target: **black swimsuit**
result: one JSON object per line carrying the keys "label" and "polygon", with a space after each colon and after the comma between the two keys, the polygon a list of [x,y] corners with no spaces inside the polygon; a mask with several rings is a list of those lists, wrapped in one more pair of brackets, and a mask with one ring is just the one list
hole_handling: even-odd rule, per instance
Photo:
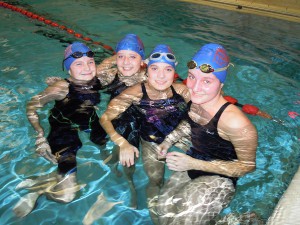
{"label": "black swimsuit", "polygon": [[[126,111],[119,115],[116,119],[112,120],[112,123],[116,131],[128,141],[129,143],[137,148],[139,147],[139,133],[140,125],[138,124],[136,112],[135,108],[131,105]],[[127,86],[126,86],[124,82],[121,82],[118,76],[116,76],[112,83],[108,86],[108,88],[106,92],[110,94],[112,99],[117,96],[123,91],[129,87]]]}
{"label": "black swimsuit", "polygon": [[[76,166],[76,155],[77,151],[82,145],[78,135],[79,129],[90,133],[90,138],[92,142],[101,145],[105,143],[106,133],[99,123],[99,119],[94,106],[100,103],[100,95],[99,91],[102,87],[98,79],[96,77],[85,85],[77,85],[66,79],[69,84],[69,92],[63,100],[56,101],[49,117],[49,121],[51,128],[50,132],[47,138],[53,154],[59,153],[62,159],[65,155],[68,159],[68,162],[62,162],[65,160],[59,160],[59,166],[60,172],[65,173]],[[72,160],[69,160],[71,156]]]}
{"label": "black swimsuit", "polygon": [[171,88],[173,95],[171,98],[166,99],[154,100],[150,99],[146,91],[144,83],[142,83],[142,88],[143,96],[139,104],[135,106],[138,112],[138,118],[140,122],[141,130],[140,128],[141,137],[146,141],[150,142],[154,142],[158,144],[162,143],[166,136],[174,130],[178,125],[182,119],[186,116],[187,110],[187,105],[184,99],[181,95],[177,94],[172,85]]}
{"label": "black swimsuit", "polygon": [[[207,125],[200,125],[196,123],[191,119],[189,117],[189,122],[191,127],[192,135],[191,140],[192,138],[192,147],[187,151],[187,155],[190,155],[191,157],[206,161],[219,160],[231,161],[237,159],[237,156],[234,147],[231,142],[223,139],[219,136],[217,128],[218,122],[222,113],[230,103],[228,102],[224,104],[210,121]],[[223,175],[197,170],[189,170],[188,173],[191,179],[198,178],[196,177],[207,175],[217,175],[227,177]],[[232,179],[235,184],[237,179],[237,178],[233,177],[228,177],[228,178]]]}

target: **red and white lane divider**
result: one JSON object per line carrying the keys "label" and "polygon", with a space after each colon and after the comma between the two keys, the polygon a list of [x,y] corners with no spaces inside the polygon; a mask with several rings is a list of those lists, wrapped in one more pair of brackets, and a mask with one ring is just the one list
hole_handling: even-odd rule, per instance
{"label": "red and white lane divider", "polygon": [[72,29],[69,28],[54,21],[48,19],[44,17],[31,12],[18,7],[2,1],[0,1],[0,7],[6,8],[16,12],[22,14],[27,17],[44,23],[44,24],[57,28],[66,32],[71,35],[72,35],[77,38],[85,41],[95,45],[99,45],[103,48],[107,50],[112,52],[113,54],[115,53],[113,48],[111,46],[107,45],[104,44],[104,43],[92,40],[90,37],[87,37],[80,33],[78,33]]}

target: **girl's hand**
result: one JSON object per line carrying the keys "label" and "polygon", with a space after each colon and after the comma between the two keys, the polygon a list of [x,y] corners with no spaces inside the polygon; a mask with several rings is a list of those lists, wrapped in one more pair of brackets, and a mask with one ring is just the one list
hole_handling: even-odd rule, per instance
{"label": "girl's hand", "polygon": [[168,152],[166,156],[166,163],[169,169],[175,171],[185,171],[194,169],[193,166],[193,161],[197,159],[195,159],[183,153],[177,152]]}
{"label": "girl's hand", "polygon": [[42,137],[38,136],[35,145],[36,143],[36,151],[39,155],[43,157],[47,160],[55,164],[57,164],[57,160],[55,156],[52,154],[51,149],[45,137]]}
{"label": "girl's hand", "polygon": [[160,145],[157,146],[157,151],[158,157],[157,155],[158,160],[165,160],[166,158],[167,153],[169,148],[172,147],[172,144],[167,141],[163,141]]}
{"label": "girl's hand", "polygon": [[130,166],[134,165],[134,160],[135,156],[137,159],[139,156],[139,152],[137,148],[130,144],[126,141],[127,142],[123,142],[121,146],[120,144],[120,150],[119,157],[120,163],[124,166],[130,167]]}

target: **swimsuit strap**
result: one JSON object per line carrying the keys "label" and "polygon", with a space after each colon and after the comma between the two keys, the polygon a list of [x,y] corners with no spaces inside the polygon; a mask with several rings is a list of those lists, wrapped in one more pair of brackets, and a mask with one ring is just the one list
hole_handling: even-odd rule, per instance
{"label": "swimsuit strap", "polygon": [[114,84],[112,83],[117,82],[117,84],[120,80],[118,74],[117,74],[111,83]]}
{"label": "swimsuit strap", "polygon": [[170,87],[172,91],[173,97],[178,94],[175,90],[173,86],[171,85]]}
{"label": "swimsuit strap", "polygon": [[218,111],[213,118],[213,119],[212,121],[216,128],[218,123],[218,122],[221,115],[226,108],[232,103],[229,102],[227,102],[223,105],[222,105]]}
{"label": "swimsuit strap", "polygon": [[147,98],[148,100],[149,98],[149,97],[146,90],[145,83],[141,83],[142,91],[143,95],[143,99]]}
{"label": "swimsuit strap", "polygon": [[70,84],[71,83],[67,78],[63,79]]}

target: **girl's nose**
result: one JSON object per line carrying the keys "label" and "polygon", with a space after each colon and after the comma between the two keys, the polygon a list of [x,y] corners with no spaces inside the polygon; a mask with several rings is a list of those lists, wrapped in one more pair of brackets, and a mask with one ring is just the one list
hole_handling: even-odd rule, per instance
{"label": "girl's nose", "polygon": [[194,82],[193,90],[194,92],[198,92],[201,91],[202,87],[201,86],[201,81],[200,80],[196,80],[195,84]]}
{"label": "girl's nose", "polygon": [[129,64],[130,62],[130,58],[126,56],[125,56],[124,60],[124,64]]}
{"label": "girl's nose", "polygon": [[90,65],[88,63],[84,63],[84,70],[89,71],[90,69]]}
{"label": "girl's nose", "polygon": [[158,72],[158,76],[157,74],[158,78],[163,79],[165,76],[164,71],[160,70]]}

